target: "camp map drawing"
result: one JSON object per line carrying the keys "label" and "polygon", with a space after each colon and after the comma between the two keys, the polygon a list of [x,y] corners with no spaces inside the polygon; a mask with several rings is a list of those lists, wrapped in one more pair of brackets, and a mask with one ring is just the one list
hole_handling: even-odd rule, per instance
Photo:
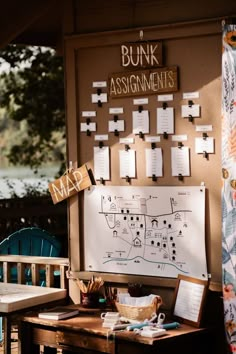
{"label": "camp map drawing", "polygon": [[178,274],[183,274],[207,280],[207,268],[205,246],[205,187],[200,186],[196,187],[150,187],[114,186],[92,186],[89,190],[85,190],[84,201],[85,212],[84,225],[85,270],[112,273],[168,277],[177,278]]}

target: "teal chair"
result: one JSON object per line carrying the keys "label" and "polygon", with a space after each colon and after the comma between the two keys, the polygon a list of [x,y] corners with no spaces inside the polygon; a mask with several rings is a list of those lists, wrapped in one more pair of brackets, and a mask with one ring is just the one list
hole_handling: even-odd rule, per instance
{"label": "teal chair", "polygon": [[[61,245],[59,241],[52,235],[45,230],[37,227],[29,227],[18,230],[3,240],[0,244],[0,255],[24,255],[31,256],[54,257],[59,257],[61,250]],[[11,283],[17,283],[17,268],[12,266],[11,271]],[[32,284],[31,273],[30,267],[25,269],[26,284]],[[46,276],[45,270],[40,270],[40,281],[38,285],[45,286]],[[0,281],[3,281],[3,269],[4,268],[0,267]],[[54,276],[60,275],[55,272]]]}
{"label": "teal chair", "polygon": [[[59,241],[52,235],[46,231],[40,228],[36,227],[29,227],[18,230],[3,240],[0,244],[0,255],[27,255],[32,256],[55,257],[59,257],[61,250],[61,245]],[[46,286],[46,270],[40,270],[39,281],[39,286]],[[31,271],[30,267],[25,269],[25,276],[26,284],[31,285],[32,283]],[[12,266],[10,275],[12,283],[17,283],[17,268]],[[55,271],[54,274],[56,284],[60,284],[60,271]],[[2,317],[0,317],[0,343],[2,340]],[[3,269],[4,268],[0,267],[0,281],[3,281]]]}

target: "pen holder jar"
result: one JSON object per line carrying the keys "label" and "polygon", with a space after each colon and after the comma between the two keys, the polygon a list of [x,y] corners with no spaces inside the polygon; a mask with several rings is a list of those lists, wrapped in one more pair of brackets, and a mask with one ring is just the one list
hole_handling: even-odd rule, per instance
{"label": "pen holder jar", "polygon": [[85,293],[81,292],[81,303],[83,307],[88,308],[98,308],[99,306],[99,293],[97,292]]}

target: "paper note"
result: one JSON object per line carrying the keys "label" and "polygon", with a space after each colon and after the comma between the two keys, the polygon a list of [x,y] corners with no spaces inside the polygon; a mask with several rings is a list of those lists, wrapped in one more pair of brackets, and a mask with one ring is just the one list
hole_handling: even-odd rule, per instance
{"label": "paper note", "polygon": [[192,321],[197,322],[201,306],[203,293],[204,291],[204,285],[190,282],[184,280],[180,280],[174,311],[174,315]]}
{"label": "paper note", "polygon": [[163,165],[162,152],[161,148],[156,148],[152,149],[145,149],[146,161],[146,177],[152,177],[153,175],[157,177],[159,177],[163,176]]}
{"label": "paper note", "polygon": [[214,138],[212,137],[202,138],[198,137],[200,138],[195,138],[195,152],[198,153],[203,153],[205,152],[210,153],[214,153]]}
{"label": "paper note", "polygon": [[120,170],[120,177],[123,178],[127,177],[127,176],[131,178],[135,178],[136,174],[135,157],[135,150],[130,149],[128,150],[120,150],[119,152]]}
{"label": "paper note", "polygon": [[140,112],[138,111],[133,111],[133,134],[138,134],[141,132],[145,134],[145,133],[149,133],[149,114],[148,110],[144,110]]}
{"label": "paper note", "polygon": [[111,132],[120,131],[124,131],[124,120],[120,120],[114,121],[115,120],[110,120],[108,125],[108,131]]}
{"label": "paper note", "polygon": [[176,147],[172,147],[171,150],[171,160],[172,176],[177,176],[181,175],[184,176],[188,176],[190,175],[190,171],[189,152],[189,148],[187,147],[180,147],[182,148]]}
{"label": "paper note", "polygon": [[174,132],[174,109],[171,107],[163,109],[164,108],[157,108],[157,133],[160,134],[166,133],[171,134],[175,133]]}
{"label": "paper note", "polygon": [[106,180],[110,180],[110,168],[109,151],[109,147],[105,146],[107,147],[94,147],[94,176],[96,180],[102,179]]}
{"label": "paper note", "polygon": [[191,106],[186,105],[182,105],[181,108],[181,116],[184,117],[190,117],[188,116],[196,117],[200,117],[200,106],[197,104],[195,104]]}

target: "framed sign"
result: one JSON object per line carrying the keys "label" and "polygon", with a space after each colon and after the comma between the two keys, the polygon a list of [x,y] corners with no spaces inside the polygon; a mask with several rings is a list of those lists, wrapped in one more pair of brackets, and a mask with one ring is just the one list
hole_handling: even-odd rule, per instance
{"label": "framed sign", "polygon": [[189,324],[196,327],[200,327],[201,325],[203,308],[205,303],[208,287],[208,282],[209,281],[190,277],[183,275],[179,275],[177,281],[176,289],[175,289],[173,305],[172,310],[172,314],[174,318],[180,322]]}

